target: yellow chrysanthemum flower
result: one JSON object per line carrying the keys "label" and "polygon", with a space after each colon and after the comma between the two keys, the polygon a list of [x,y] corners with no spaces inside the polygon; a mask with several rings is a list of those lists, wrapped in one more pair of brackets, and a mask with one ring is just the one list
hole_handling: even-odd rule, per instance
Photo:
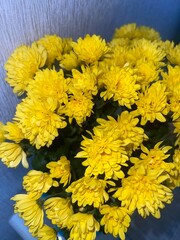
{"label": "yellow chrysanthemum flower", "polygon": [[57,235],[55,230],[47,225],[45,225],[40,229],[38,231],[37,236],[38,240],[57,240]]}
{"label": "yellow chrysanthemum flower", "polygon": [[50,146],[55,137],[58,136],[58,128],[63,128],[67,125],[63,117],[60,116],[53,111],[56,109],[56,102],[48,102],[37,101],[27,98],[26,97],[17,107],[15,117],[14,119],[19,122],[19,125],[26,139],[29,139],[31,144],[36,146],[37,150],[38,149],[45,145]]}
{"label": "yellow chrysanthemum flower", "polygon": [[45,48],[34,43],[31,47],[27,46],[24,45],[17,48],[10,57],[7,61],[5,65],[5,69],[7,72],[7,76],[6,80],[12,88],[13,87],[14,87],[13,91],[19,95],[21,95],[25,92],[28,85],[33,79],[34,75],[35,75],[39,68],[43,67],[46,61],[47,55]]}
{"label": "yellow chrysanthemum flower", "polygon": [[168,56],[167,57],[168,53],[169,50],[174,48],[174,42],[172,41],[167,40],[165,41],[161,41],[161,45],[164,50],[166,53],[166,59]]}
{"label": "yellow chrysanthemum flower", "polygon": [[101,174],[105,174],[105,179],[109,179],[111,178],[115,179],[122,178],[124,177],[124,173],[121,169],[121,165],[126,166],[128,166],[126,162],[128,159],[126,151],[124,149],[121,144],[121,141],[119,140],[114,139],[112,131],[112,135],[109,134],[105,131],[97,129],[94,129],[94,135],[91,135],[92,139],[87,138],[83,136],[84,140],[81,143],[81,147],[83,151],[80,151],[76,156],[76,157],[81,158],[86,158],[86,159],[82,164],[87,167],[85,171],[85,176],[90,176],[94,175],[96,177]]}
{"label": "yellow chrysanthemum flower", "polygon": [[137,61],[142,60],[140,61],[149,62],[153,62],[153,63],[157,68],[163,66],[165,66],[164,65],[163,61],[165,56],[165,52],[162,47],[161,44],[161,42],[156,42],[158,41],[152,42],[151,41],[144,39],[140,39],[138,40],[134,40],[132,43],[131,50],[127,52],[128,56],[127,55],[128,59],[131,64],[135,64],[136,66]]}
{"label": "yellow chrysanthemum flower", "polygon": [[89,67],[87,67],[81,66],[81,72],[75,69],[72,70],[72,74],[73,78],[69,79],[70,80],[70,84],[69,88],[70,92],[74,94],[79,91],[84,93],[86,95],[96,95],[98,91],[97,88],[96,81],[96,77],[94,73],[93,73]]}
{"label": "yellow chrysanthemum flower", "polygon": [[47,59],[46,63],[48,67],[52,67],[51,66],[55,60],[55,59],[60,60],[61,60],[62,56],[63,48],[63,44],[62,40],[59,36],[55,35],[44,35],[46,36],[42,38],[37,41],[37,44],[44,47],[46,49],[47,53]]}
{"label": "yellow chrysanthemum flower", "polygon": [[72,42],[72,46],[74,51],[77,55],[80,60],[86,63],[92,63],[99,60],[101,57],[107,53],[109,49],[108,48],[104,39],[103,41],[100,36],[95,35],[91,36],[88,34],[87,34],[84,39],[80,38],[79,37],[76,44],[76,42]]}
{"label": "yellow chrysanthemum flower", "polygon": [[109,197],[109,196],[105,190],[107,184],[114,185],[114,183],[110,181],[105,181],[105,180],[87,177],[85,176],[72,183],[71,184],[66,190],[68,192],[72,192],[72,197],[71,195],[72,201],[72,203],[75,203],[77,201],[78,206],[80,206],[84,207],[87,205],[92,205],[96,208],[99,208],[104,202],[108,201]]}
{"label": "yellow chrysanthemum flower", "polygon": [[129,65],[135,68],[137,77],[137,83],[138,83],[143,87],[147,85],[151,82],[158,80],[160,71],[160,69],[154,61],[145,59],[143,55],[139,55],[138,59],[136,54],[133,55],[132,52],[133,52],[131,47],[129,46],[123,46],[119,45],[121,46],[116,46],[112,47],[112,53],[109,57],[104,59],[104,63],[105,62],[110,66],[117,66],[121,67],[125,66],[129,66]]}
{"label": "yellow chrysanthemum flower", "polygon": [[180,82],[179,78],[180,74],[180,66],[174,66],[176,67],[168,66],[168,73],[162,73],[163,77],[163,82],[166,84],[168,92],[168,99],[170,102],[170,110],[172,111],[173,115],[172,114],[173,120],[173,121],[180,117]]}
{"label": "yellow chrysanthemum flower", "polygon": [[44,213],[40,205],[37,201],[33,199],[27,194],[18,194],[11,198],[11,200],[16,201],[15,206],[14,204],[15,213],[18,213],[21,218],[25,221],[25,225],[29,227],[29,229],[30,233],[34,236],[37,236],[38,230],[42,228],[43,227],[44,217]]}
{"label": "yellow chrysanthemum flower", "polygon": [[134,23],[130,23],[132,24],[127,24],[120,27],[121,28],[116,29],[113,37],[116,38],[127,38],[131,39],[135,38],[136,28],[136,24]]}
{"label": "yellow chrysanthemum flower", "polygon": [[180,148],[176,149],[173,155],[173,163],[175,166],[174,174],[171,177],[171,181],[169,186],[172,190],[173,189],[177,187],[180,187]]}
{"label": "yellow chrysanthemum flower", "polygon": [[26,158],[26,154],[23,150],[20,145],[15,143],[9,142],[2,142],[0,145],[0,157],[2,162],[8,167],[12,168],[17,167],[20,163],[21,162],[23,166],[23,167],[28,168],[29,166],[29,165]]}
{"label": "yellow chrysanthemum flower", "polygon": [[131,40],[130,39],[125,37],[126,38],[123,37],[119,37],[121,38],[114,38],[109,42],[109,46],[112,48],[110,49],[115,48],[119,46],[125,47],[126,46],[127,47],[131,45]]}
{"label": "yellow chrysanthemum flower", "polygon": [[168,40],[167,42],[166,40],[165,45],[167,45],[166,50],[167,55],[166,56],[168,60],[169,60],[171,64],[180,66],[180,44],[175,45],[173,42],[171,44]]}
{"label": "yellow chrysanthemum flower", "polygon": [[151,214],[156,218],[160,218],[160,213],[159,208],[164,208],[164,203],[171,203],[173,196],[171,189],[162,184],[162,183],[170,177],[166,174],[162,175],[163,170],[159,171],[159,169],[149,170],[147,171],[142,165],[140,171],[131,171],[132,175],[126,178],[122,179],[122,186],[114,193],[113,197],[117,198],[121,201],[121,205],[126,208],[133,212],[137,208],[139,214],[144,218]]}
{"label": "yellow chrysanthemum flower", "polygon": [[71,45],[73,41],[72,38],[62,38],[63,48],[63,54],[65,54],[70,53],[70,52],[72,49],[72,45]]}
{"label": "yellow chrysanthemum flower", "polygon": [[104,60],[105,61],[97,62],[93,63],[90,67],[92,73],[95,75],[96,79],[96,83],[98,90],[104,87],[103,78],[105,73],[108,72],[109,72],[110,67],[106,61]]}
{"label": "yellow chrysanthemum flower", "polygon": [[60,228],[64,228],[67,227],[67,223],[69,219],[73,214],[74,213],[73,210],[70,199],[69,198],[63,199],[65,198],[56,197],[52,197],[45,201],[44,206],[44,208],[46,211],[47,218],[51,220],[53,225],[54,224],[56,225]]}
{"label": "yellow chrysanthemum flower", "polygon": [[63,55],[62,58],[61,63],[60,61],[60,66],[65,69],[71,71],[69,70],[75,69],[79,64],[80,66],[81,61],[79,60],[77,55],[73,52],[75,51],[71,51],[68,53]]}
{"label": "yellow chrysanthemum flower", "polygon": [[25,190],[26,190],[30,197],[35,199],[39,199],[43,193],[45,193],[53,186],[57,187],[59,185],[57,181],[53,181],[53,180],[49,174],[40,171],[34,170],[32,170],[28,172],[26,176],[23,177],[23,186]]}
{"label": "yellow chrysanthemum flower", "polygon": [[163,82],[166,84],[167,88],[170,93],[170,94],[174,92],[177,88],[179,89],[180,82],[179,78],[180,74],[180,66],[177,66],[173,67],[169,65],[168,67],[168,71],[167,73],[165,72],[162,73],[163,78]]}
{"label": "yellow chrysanthemum flower", "polygon": [[81,213],[80,212],[73,215],[72,216],[69,220],[68,223],[68,229],[72,229],[70,231],[70,236],[69,240],[95,240],[96,236],[96,232],[99,231],[100,227],[99,223],[98,222],[93,216],[94,215],[90,214]]}
{"label": "yellow chrysanthemum flower", "polygon": [[126,233],[131,221],[130,215],[130,211],[123,207],[111,206],[107,205],[103,205],[100,209],[100,212],[103,216],[100,223],[102,225],[104,225],[104,230],[106,234],[110,233],[111,234],[115,237],[117,237],[119,236],[121,240],[125,240],[125,233]]}
{"label": "yellow chrysanthemum flower", "polygon": [[50,175],[52,178],[56,178],[59,179],[60,177],[60,181],[59,182],[65,186],[70,182],[71,178],[70,165],[70,161],[65,157],[67,156],[63,156],[56,162],[49,162],[46,166],[49,170],[50,168]]}
{"label": "yellow chrysanthemum flower", "polygon": [[67,90],[68,92],[68,83],[66,79],[64,78],[64,74],[62,70],[61,69],[58,73],[55,69],[44,69],[41,71],[37,72],[35,78],[34,76],[34,81],[30,82],[27,89],[27,94],[30,98],[35,99],[37,99],[37,101],[46,101],[50,99],[58,106],[64,103],[67,103],[68,99]]}
{"label": "yellow chrysanthemum flower", "polygon": [[127,46],[123,46],[119,45],[120,46],[115,46],[111,48],[111,55],[108,57],[104,59],[104,62],[110,66],[117,66],[122,67],[126,64],[128,63],[127,54],[128,50],[129,50]]}
{"label": "yellow chrysanthemum flower", "polygon": [[80,94],[72,95],[69,97],[69,101],[66,105],[64,109],[62,111],[65,115],[69,117],[69,122],[72,123],[72,120],[75,119],[78,125],[81,126],[82,124],[86,119],[86,117],[90,117],[92,112],[93,112],[93,107],[94,103],[92,102],[91,98],[84,95],[80,92],[78,93]]}
{"label": "yellow chrysanthemum flower", "polygon": [[[166,173],[171,174],[173,173],[173,169],[175,168],[174,164],[170,162],[165,162],[164,160],[168,158],[171,155],[166,153],[173,147],[169,146],[164,146],[160,147],[160,146],[162,143],[163,142],[158,142],[154,147],[153,149],[148,150],[145,146],[141,145],[141,151],[142,149],[143,153],[141,153],[139,158],[132,157],[131,156],[130,161],[135,164],[132,168],[131,166],[131,171],[134,169],[136,169],[136,171],[141,170],[141,166],[142,164],[145,169],[151,169],[160,170],[158,171],[164,170]],[[129,171],[128,173],[130,173]]]}
{"label": "yellow chrysanthemum flower", "polygon": [[4,141],[5,139],[4,132],[5,134],[4,129],[4,125],[1,121],[0,124],[0,143]]}
{"label": "yellow chrysanthemum flower", "polygon": [[147,86],[152,82],[159,80],[159,73],[160,71],[154,63],[155,62],[150,61],[138,60],[136,63],[135,67],[136,69],[136,74],[138,75],[138,79],[137,81],[141,86],[143,90],[146,86]]}
{"label": "yellow chrysanthemum flower", "polygon": [[167,97],[166,86],[159,81],[152,85],[142,93],[139,94],[139,99],[140,100],[136,101],[137,109],[132,113],[136,116],[141,115],[141,125],[146,125],[147,121],[154,122],[156,118],[159,122],[165,122],[166,120],[165,116],[163,115],[167,115],[169,110],[167,101]]}
{"label": "yellow chrysanthemum flower", "polygon": [[175,145],[179,145],[180,147],[180,118],[178,119],[174,122],[173,121],[174,128],[175,126],[174,132],[176,135],[176,140]]}
{"label": "yellow chrysanthemum flower", "polygon": [[132,150],[136,150],[147,137],[144,133],[144,129],[139,127],[137,127],[138,122],[139,122],[138,118],[134,118],[131,112],[125,111],[123,111],[118,117],[117,122],[113,117],[109,116],[108,115],[108,120],[98,118],[97,121],[100,125],[96,126],[95,129],[101,129],[107,132],[107,134],[111,134],[113,133],[114,138],[119,139],[122,141],[121,145],[126,147],[125,148],[128,153],[131,153]]}
{"label": "yellow chrysanthemum flower", "polygon": [[173,121],[174,121],[179,118],[180,118],[180,85],[179,83],[178,88],[174,89],[174,90],[171,96],[170,97],[170,110],[173,114],[172,115]]}
{"label": "yellow chrysanthemum flower", "polygon": [[114,38],[130,38],[128,39],[144,38],[152,41],[156,40],[159,40],[160,38],[160,34],[152,28],[150,28],[146,26],[138,26],[134,23],[130,23],[132,24],[128,24],[124,25],[118,29],[115,30]]}
{"label": "yellow chrysanthemum flower", "polygon": [[104,74],[102,79],[101,80],[106,90],[99,95],[105,99],[103,100],[111,99],[112,97],[114,101],[118,101],[119,105],[124,106],[131,109],[131,105],[133,105],[138,98],[138,93],[136,92],[140,89],[140,85],[136,83],[137,79],[137,75],[136,77],[134,70],[128,67],[121,68],[112,66],[108,72]]}
{"label": "yellow chrysanthemum flower", "polygon": [[23,135],[22,131],[18,125],[18,123],[16,122],[7,122],[5,126],[4,127],[4,135],[6,139],[11,140],[17,143],[18,143],[22,140],[24,139],[24,133]]}

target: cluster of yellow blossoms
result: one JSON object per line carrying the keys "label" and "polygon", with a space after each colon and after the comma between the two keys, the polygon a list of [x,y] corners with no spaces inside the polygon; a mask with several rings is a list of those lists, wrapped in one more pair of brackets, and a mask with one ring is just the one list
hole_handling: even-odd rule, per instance
{"label": "cluster of yellow blossoms", "polygon": [[[32,160],[32,168],[23,179],[24,194],[17,194],[11,199],[15,201],[15,210],[23,219],[33,236],[40,240],[56,240],[59,229],[65,230],[69,240],[91,240],[96,239],[96,233],[101,230],[123,240],[130,224],[132,212],[137,211],[144,218],[151,214],[156,218],[160,218],[160,209],[164,208],[166,203],[171,203],[173,199],[173,189],[180,186],[180,46],[169,41],[162,41],[158,32],[145,26],[139,27],[135,24],[128,24],[116,30],[112,39],[108,44],[100,36],[88,35],[75,41],[54,35],[47,35],[29,46],[24,45],[17,48],[7,61],[5,67],[7,74],[6,80],[13,89],[14,93],[21,97],[21,101],[17,106],[13,121],[5,124],[0,123],[0,158],[7,167],[17,167],[21,162],[24,167],[28,168],[28,161]],[[44,222],[45,217],[51,220],[52,225],[48,227]]]}

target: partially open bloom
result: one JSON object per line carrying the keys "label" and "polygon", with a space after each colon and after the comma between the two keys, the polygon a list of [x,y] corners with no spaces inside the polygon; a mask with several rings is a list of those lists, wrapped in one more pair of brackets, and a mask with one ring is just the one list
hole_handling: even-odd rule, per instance
{"label": "partially open bloom", "polygon": [[6,139],[13,141],[17,143],[18,143],[22,140],[24,139],[24,133],[23,135],[22,131],[18,125],[18,123],[16,122],[7,122],[5,126],[4,127],[4,135]]}
{"label": "partially open bloom", "polygon": [[109,199],[109,196],[105,190],[105,189],[108,183],[109,184],[114,185],[114,183],[110,181],[108,181],[106,182],[105,180],[87,177],[83,177],[78,180],[73,182],[66,190],[68,192],[72,192],[72,201],[73,203],[77,201],[78,206],[81,206],[85,207],[87,205],[92,205],[96,208],[97,208]]}
{"label": "partially open bloom", "polygon": [[91,240],[95,240],[96,236],[96,232],[99,231],[100,227],[99,223],[98,222],[93,216],[94,215],[90,214],[80,213],[80,212],[73,215],[72,216],[69,220],[68,223],[68,229],[72,229],[70,231],[70,236],[69,240]]}
{"label": "partially open bloom", "polygon": [[75,68],[79,65],[81,61],[79,60],[77,56],[74,52],[75,51],[70,51],[70,52],[63,55],[60,64],[61,67],[67,70],[71,70]]}
{"label": "partially open bloom", "polygon": [[92,95],[96,95],[98,91],[97,88],[96,81],[96,77],[94,73],[93,73],[89,67],[86,67],[86,69],[83,65],[81,68],[81,72],[75,69],[72,70],[72,77],[74,77],[68,80],[70,80],[70,84],[69,88],[70,92],[76,95],[76,92],[81,92],[85,95],[91,96]]}
{"label": "partially open bloom", "polygon": [[42,228],[44,221],[44,213],[41,206],[39,205],[37,201],[33,199],[27,194],[18,194],[13,197],[10,199],[16,202],[14,206],[15,212],[16,213],[18,213],[21,218],[25,221],[25,225],[29,227],[29,231],[31,232],[33,236],[37,236],[38,231]]}
{"label": "partially open bloom", "polygon": [[46,63],[48,67],[52,67],[51,66],[55,59],[56,59],[60,60],[62,57],[63,48],[63,44],[62,40],[59,36],[55,35],[45,35],[45,36],[37,41],[37,44],[44,47],[46,49],[47,53],[47,58]]}
{"label": "partially open bloom", "polygon": [[106,234],[110,233],[111,234],[115,237],[117,237],[119,236],[121,240],[125,240],[125,233],[126,233],[131,221],[130,215],[130,211],[127,209],[123,207],[104,205],[100,208],[100,212],[103,216],[100,223],[102,225],[104,225],[104,229]]}
{"label": "partially open bloom", "polygon": [[50,174],[51,178],[55,178],[59,179],[60,177],[60,183],[64,184],[65,187],[70,181],[71,177],[70,161],[64,156],[61,156],[59,161],[53,162],[49,162],[46,166],[49,170],[50,168]]}
{"label": "partially open bloom", "polygon": [[70,52],[72,49],[72,45],[71,45],[73,41],[72,38],[68,37],[70,38],[62,38],[63,50],[63,55],[69,53],[70,53]]}
{"label": "partially open bloom", "polygon": [[38,240],[57,240],[57,235],[55,230],[47,225],[45,225],[40,229],[39,229],[37,234]]}
{"label": "partially open bloom", "polygon": [[9,142],[4,142],[0,144],[0,157],[2,162],[8,167],[13,168],[17,167],[20,163],[21,162],[23,166],[23,167],[28,168],[29,166],[29,165],[26,158],[26,154],[23,150],[20,145],[15,143]]}
{"label": "partially open bloom", "polygon": [[147,121],[154,122],[156,118],[159,122],[165,122],[166,120],[167,119],[163,116],[168,114],[169,110],[167,100],[167,95],[166,86],[159,81],[153,84],[147,89],[146,89],[144,93],[140,93],[139,96],[139,100],[136,101],[137,108],[138,109],[133,112],[135,116],[141,115],[141,125],[146,125]]}
{"label": "partially open bloom", "polygon": [[114,139],[112,131],[112,135],[108,135],[106,131],[95,129],[95,133],[96,134],[92,135],[92,139],[91,139],[84,137],[84,139],[81,143],[81,147],[83,151],[80,151],[76,156],[76,157],[81,158],[86,158],[86,159],[83,163],[83,165],[87,167],[85,171],[85,176],[90,176],[94,175],[95,177],[99,175],[100,174],[105,174],[105,179],[109,179],[111,178],[115,179],[124,177],[124,173],[121,169],[121,165],[126,166],[127,166],[126,162],[128,159],[127,154],[124,148],[121,144],[121,140]]}
{"label": "partially open bloom", "polygon": [[96,35],[91,36],[88,34],[87,34],[84,39],[80,38],[77,41],[77,43],[75,42],[72,43],[73,49],[74,51],[77,55],[80,60],[85,62],[86,63],[92,63],[99,60],[102,56],[108,52],[108,48],[104,39],[103,41],[100,36],[96,36]]}
{"label": "partially open bloom", "polygon": [[45,201],[44,206],[45,211],[46,209],[46,214],[47,216],[52,222],[54,224],[61,228],[67,227],[67,223],[69,219],[73,214],[73,209],[69,198],[52,197]]}
{"label": "partially open bloom", "polygon": [[48,173],[45,173],[40,171],[34,170],[30,170],[27,175],[23,177],[23,186],[25,190],[26,190],[30,197],[35,199],[39,199],[43,193],[45,193],[49,190],[51,186],[58,186],[58,183],[52,179]]}
{"label": "partially open bloom", "polygon": [[92,71],[95,76],[96,78],[96,83],[98,90],[104,87],[103,78],[105,73],[110,71],[109,70],[110,67],[105,60],[104,61],[96,62],[91,65],[90,66],[91,73]]}
{"label": "partially open bloom", "polygon": [[19,95],[22,95],[26,89],[29,83],[33,78],[39,68],[43,67],[46,61],[47,56],[47,52],[43,46],[38,46],[34,43],[31,47],[23,45],[16,49],[5,64],[5,68],[7,72],[7,76],[6,80],[14,89],[13,91]]}
{"label": "partially open bloom", "polygon": [[29,139],[31,144],[36,146],[37,149],[45,145],[50,146],[55,137],[58,136],[58,128],[64,128],[66,125],[66,121],[65,123],[64,118],[55,113],[54,111],[56,107],[56,103],[52,102],[53,101],[47,102],[37,101],[27,98],[17,106],[15,117],[15,120],[19,122],[19,125],[26,139]]}
{"label": "partially open bloom", "polygon": [[102,82],[105,88],[105,89],[104,93],[103,91],[100,96],[104,98],[104,100],[111,99],[112,97],[114,101],[118,101],[119,105],[124,106],[128,107],[126,108],[131,108],[131,104],[132,106],[138,98],[138,93],[136,92],[140,89],[140,85],[136,83],[137,79],[137,77],[133,69],[127,67],[121,68],[112,66],[108,72],[103,75]]}
{"label": "partially open bloom", "polygon": [[86,118],[91,116],[92,111],[94,103],[93,102],[91,99],[91,97],[84,96],[80,91],[79,94],[74,95],[70,96],[69,100],[64,109],[62,110],[65,115],[68,116],[70,124],[71,122],[72,124],[72,120],[75,119],[78,125],[81,126],[82,124],[86,119]]}
{"label": "partially open bloom", "polygon": [[131,174],[129,177],[122,179],[122,186],[117,190],[113,196],[121,201],[121,205],[126,208],[133,212],[137,208],[139,214],[144,218],[151,214],[156,218],[160,218],[160,213],[159,208],[164,208],[164,203],[171,203],[173,196],[171,189],[162,184],[162,183],[170,177],[166,174],[162,175],[162,170],[157,169],[153,170],[147,170],[141,165],[141,170],[137,171],[135,170],[130,172]]}

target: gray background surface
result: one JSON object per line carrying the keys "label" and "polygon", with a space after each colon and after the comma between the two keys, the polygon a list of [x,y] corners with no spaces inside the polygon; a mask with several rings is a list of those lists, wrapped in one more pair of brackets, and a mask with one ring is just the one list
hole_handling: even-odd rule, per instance
{"label": "gray background surface", "polygon": [[[4,81],[5,73],[3,67],[4,63],[13,50],[18,46],[25,43],[28,44],[46,34],[58,34],[63,37],[72,37],[75,39],[87,33],[92,34],[99,34],[108,40],[111,38],[115,28],[128,23],[135,22],[140,25],[146,25],[154,28],[159,31],[163,39],[169,39],[179,42],[180,38],[180,0],[119,0],[0,0],[0,121],[6,122],[12,118],[18,101],[11,89]],[[161,220],[157,220],[152,218],[143,220],[138,216],[134,216],[136,224],[129,229],[129,239],[136,240],[180,240],[180,205],[180,194],[177,189],[175,196],[174,204],[168,207],[163,211]],[[9,199],[15,194],[22,191],[21,183],[22,177],[26,171],[20,165],[16,170],[12,169],[8,169],[0,162],[0,240],[16,240],[20,239],[13,229],[9,226],[8,221],[13,212],[12,203]]]}

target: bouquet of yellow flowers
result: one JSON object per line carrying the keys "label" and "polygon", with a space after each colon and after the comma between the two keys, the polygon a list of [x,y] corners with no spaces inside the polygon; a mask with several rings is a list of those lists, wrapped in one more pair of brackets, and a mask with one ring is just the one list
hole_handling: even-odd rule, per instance
{"label": "bouquet of yellow flowers", "polygon": [[[70,38],[62,38],[56,35],[47,35],[28,46],[24,45],[17,48],[8,59],[5,65],[7,73],[7,81],[21,100],[17,106],[13,121],[0,124],[0,158],[7,167],[16,167],[21,163],[26,168],[31,164],[31,169],[23,179],[23,186],[25,193],[15,195],[12,199],[15,203],[15,211],[24,221],[32,235],[40,240],[56,240],[59,229],[63,230],[66,238],[72,240],[94,240],[98,231],[118,237],[123,240],[131,221],[132,214],[136,211],[144,218],[151,214],[156,218],[160,218],[160,210],[173,201],[173,189],[180,185],[180,45],[167,41],[162,41],[158,32],[151,28],[134,24],[128,24],[115,30],[112,40],[108,43],[99,36],[95,35],[88,35],[75,41]],[[49,219],[49,225],[45,223],[44,219]]]}

